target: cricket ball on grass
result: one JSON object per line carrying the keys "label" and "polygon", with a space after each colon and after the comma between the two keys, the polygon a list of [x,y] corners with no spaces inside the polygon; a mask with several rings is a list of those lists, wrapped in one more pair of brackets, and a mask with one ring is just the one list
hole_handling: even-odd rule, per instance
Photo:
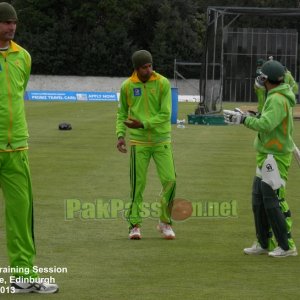
{"label": "cricket ball on grass", "polygon": [[171,216],[174,221],[182,221],[188,218],[192,215],[193,210],[192,203],[189,201],[185,199],[179,198],[177,198],[173,200],[173,203],[171,212]]}

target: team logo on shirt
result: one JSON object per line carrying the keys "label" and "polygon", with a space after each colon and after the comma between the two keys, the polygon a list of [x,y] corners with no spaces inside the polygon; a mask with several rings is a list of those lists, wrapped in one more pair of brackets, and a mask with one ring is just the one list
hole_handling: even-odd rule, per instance
{"label": "team logo on shirt", "polygon": [[134,96],[141,96],[141,88],[134,88],[133,91]]}
{"label": "team logo on shirt", "polygon": [[19,67],[21,66],[21,62],[18,60],[16,60],[15,63],[16,66]]}

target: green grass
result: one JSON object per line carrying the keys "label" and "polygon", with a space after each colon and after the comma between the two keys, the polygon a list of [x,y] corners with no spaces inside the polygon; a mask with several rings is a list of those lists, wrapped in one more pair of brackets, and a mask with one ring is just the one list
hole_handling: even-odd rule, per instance
{"label": "green grass", "polygon": [[[299,282],[300,268],[299,257],[290,257],[286,259],[273,259],[265,256],[251,257],[243,255],[242,249],[251,245],[255,239],[251,207],[251,186],[255,168],[255,153],[252,145],[255,133],[241,126],[214,126],[186,125],[186,129],[179,129],[173,124],[173,140],[177,179],[177,196],[194,201],[215,201],[220,202],[236,200],[238,204],[238,216],[234,218],[210,218],[200,217],[173,224],[177,237],[174,241],[164,241],[156,231],[156,219],[145,219],[142,227],[143,239],[139,241],[128,241],[127,223],[121,218],[107,220],[99,219],[85,220],[78,218],[65,221],[65,199],[78,199],[82,202],[93,202],[97,199],[129,199],[129,155],[120,153],[116,150],[115,125],[116,103],[41,103],[27,102],[26,106],[30,135],[30,158],[35,204],[35,230],[37,250],[36,266],[45,267],[67,267],[68,274],[54,274],[61,291],[56,295],[43,295],[43,299],[150,299],[300,299]],[[299,188],[300,170],[293,161],[287,188],[287,199],[293,215],[293,236],[300,249],[300,215]],[[156,201],[161,188],[154,167],[151,163],[145,195],[145,202]],[[3,202],[1,197],[0,204],[0,266],[4,267],[8,264],[5,245]],[[195,103],[179,103],[179,118],[187,118],[187,114],[194,112]],[[73,131],[58,131],[58,124],[63,121],[72,123]],[[300,123],[295,121],[295,141],[300,145]],[[16,299],[15,295],[1,295],[1,299]],[[36,299],[38,295],[26,295],[25,299]],[[239,105],[225,104],[226,108]]]}

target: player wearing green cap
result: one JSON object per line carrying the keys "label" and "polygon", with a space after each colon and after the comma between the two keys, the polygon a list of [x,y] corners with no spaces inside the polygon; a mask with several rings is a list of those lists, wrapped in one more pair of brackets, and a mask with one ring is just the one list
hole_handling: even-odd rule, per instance
{"label": "player wearing green cap", "polygon": [[53,293],[58,291],[58,286],[55,284],[48,284],[40,282],[38,275],[33,270],[33,263],[36,251],[35,248],[33,228],[33,205],[31,183],[31,179],[27,153],[28,145],[27,141],[28,135],[24,106],[24,94],[29,79],[31,67],[31,58],[28,52],[12,40],[15,34],[17,21],[17,14],[13,6],[5,2],[0,2],[0,9],[0,117],[0,185],[2,189],[5,201],[6,232],[8,253],[10,265],[10,269],[15,277],[13,282],[11,282],[12,292],[19,293],[28,293],[32,292],[41,293]]}
{"label": "player wearing green cap", "polygon": [[[274,60],[270,60],[263,64],[260,74],[257,79],[257,85],[261,85],[265,87],[268,92],[266,101],[261,114],[260,118],[250,116],[236,109],[235,111],[228,110],[224,110],[224,114],[225,122],[232,124],[243,124],[247,127],[258,132],[254,145],[257,152],[256,158],[257,164],[256,175],[254,178],[252,190],[252,206],[257,240],[252,247],[244,249],[244,253],[250,255],[267,254],[272,257],[279,257],[296,256],[298,253],[293,239],[291,233],[292,222],[290,209],[285,199],[285,188],[288,177],[288,171],[291,163],[294,146],[292,137],[293,131],[293,114],[292,110],[296,103],[294,94],[288,84],[284,83],[285,70],[281,63]],[[276,239],[278,247],[274,249],[275,243],[273,237],[273,233]]]}
{"label": "player wearing green cap", "polygon": [[121,87],[116,126],[116,132],[118,140],[117,145],[118,150],[123,153],[127,153],[125,138],[126,130],[129,129],[130,141],[131,146],[130,163],[131,205],[128,215],[129,229],[129,239],[141,239],[140,227],[142,222],[141,211],[144,191],[146,183],[147,171],[151,157],[154,160],[162,186],[161,201],[161,214],[158,229],[162,234],[165,239],[175,239],[175,234],[171,226],[171,218],[170,213],[175,193],[176,185],[175,170],[173,159],[171,141],[171,90],[169,81],[164,77],[153,70],[152,65],[152,57],[151,53],[145,50],[138,50],[132,56],[132,60],[134,71],[130,78],[124,81]]}

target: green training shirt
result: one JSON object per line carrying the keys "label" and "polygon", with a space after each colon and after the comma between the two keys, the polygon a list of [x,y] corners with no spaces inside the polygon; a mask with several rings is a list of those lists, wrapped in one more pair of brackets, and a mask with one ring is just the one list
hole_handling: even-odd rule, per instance
{"label": "green training shirt", "polygon": [[0,151],[13,151],[17,149],[23,149],[27,148],[28,131],[25,117],[24,100],[24,95],[30,74],[31,66],[31,58],[28,52],[20,46],[12,41],[10,43],[9,49],[5,51],[0,51],[0,132]]}
{"label": "green training shirt", "polygon": [[[118,112],[117,114],[116,131],[117,137],[121,136],[125,137],[126,131],[128,128],[130,137],[131,144],[154,145],[156,144],[170,142],[171,138],[171,88],[168,79],[154,71],[148,81],[144,83],[139,80],[136,72],[133,73],[132,76],[123,82],[121,87]],[[123,122],[129,118],[137,119],[142,122],[145,128],[131,129],[126,127]]]}
{"label": "green training shirt", "polygon": [[283,83],[268,92],[266,101],[260,118],[252,117],[246,117],[244,124],[245,126],[258,132],[257,136],[254,142],[254,146],[257,152],[264,154],[284,155],[292,152],[294,148],[293,140],[292,136],[293,132],[293,114],[292,110],[296,103],[294,94],[291,90],[288,84]]}

